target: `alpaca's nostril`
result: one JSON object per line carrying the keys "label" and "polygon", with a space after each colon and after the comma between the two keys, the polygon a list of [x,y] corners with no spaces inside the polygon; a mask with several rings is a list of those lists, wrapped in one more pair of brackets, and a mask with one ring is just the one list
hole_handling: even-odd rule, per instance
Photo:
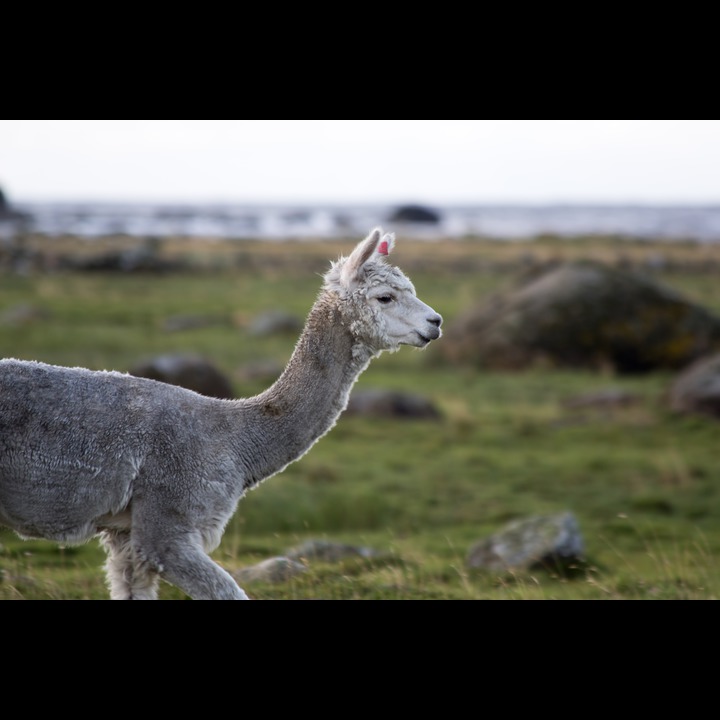
{"label": "alpaca's nostril", "polygon": [[440,315],[435,315],[429,318],[428,317],[428,322],[433,325],[440,327],[442,323],[443,319]]}

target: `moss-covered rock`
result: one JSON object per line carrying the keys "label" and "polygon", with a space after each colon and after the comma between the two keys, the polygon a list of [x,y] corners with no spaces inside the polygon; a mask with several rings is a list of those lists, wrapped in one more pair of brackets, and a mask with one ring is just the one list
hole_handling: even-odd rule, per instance
{"label": "moss-covered rock", "polygon": [[657,369],[679,369],[720,346],[720,319],[705,309],[682,297],[673,290],[639,275],[591,262],[575,262],[559,266],[514,290],[498,296],[483,306],[472,308],[446,329],[443,340],[437,349],[449,362],[504,369],[517,369],[536,364],[585,368],[612,368],[620,372],[642,372]]}

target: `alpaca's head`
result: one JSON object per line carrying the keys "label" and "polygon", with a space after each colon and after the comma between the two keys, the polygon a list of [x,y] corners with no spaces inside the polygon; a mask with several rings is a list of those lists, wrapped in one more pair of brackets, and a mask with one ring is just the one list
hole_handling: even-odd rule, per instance
{"label": "alpaca's head", "polygon": [[417,297],[413,284],[399,269],[388,264],[384,259],[394,247],[394,234],[384,234],[380,228],[375,228],[364,240],[359,243],[350,255],[335,262],[325,276],[325,288],[335,293],[339,297],[341,311],[347,320],[351,330],[358,339],[376,351],[397,350],[402,344],[422,348],[441,336],[442,317]]}

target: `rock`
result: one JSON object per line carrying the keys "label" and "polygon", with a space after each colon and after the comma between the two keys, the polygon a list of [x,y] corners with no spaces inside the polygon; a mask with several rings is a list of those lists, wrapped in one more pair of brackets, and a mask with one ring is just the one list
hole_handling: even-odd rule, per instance
{"label": "rock", "polygon": [[623,373],[682,368],[713,349],[720,349],[720,318],[668,288],[639,275],[591,262],[576,262],[562,265],[511,291],[498,295],[490,302],[468,310],[445,328],[443,340],[432,351],[449,362],[498,369],[520,369],[535,365],[592,369],[611,369]]}
{"label": "rock", "polygon": [[432,209],[421,205],[410,204],[400,206],[393,211],[389,217],[389,222],[406,223],[419,223],[438,224],[441,219],[439,213]]}
{"label": "rock", "polygon": [[310,540],[288,551],[285,555],[273,557],[252,566],[235,570],[232,574],[239,584],[261,581],[274,583],[285,582],[300,574],[307,572],[307,560],[314,560],[328,562],[339,562],[347,558],[371,558],[378,557],[383,554],[371,548],[330,542],[322,540]]}
{"label": "rock", "polygon": [[267,359],[249,363],[237,369],[235,376],[238,380],[247,383],[259,381],[269,383],[274,382],[280,375],[285,367],[282,364],[272,359]]}
{"label": "rock", "polygon": [[23,304],[14,305],[8,308],[0,314],[0,325],[16,327],[31,324],[40,321],[45,321],[51,318],[51,314],[47,309],[38,307],[34,305],[22,303]]}
{"label": "rock", "polygon": [[673,411],[683,413],[700,414],[720,419],[720,354],[716,354],[701,359],[684,370],[672,383],[669,394],[669,405]]}
{"label": "rock", "polygon": [[22,228],[33,219],[29,213],[20,211],[14,208],[10,202],[5,192],[0,187],[0,220],[9,222],[18,225],[18,227]]}
{"label": "rock", "polygon": [[297,317],[283,311],[269,311],[260,314],[250,323],[249,332],[255,336],[262,336],[274,334],[297,334],[303,329],[303,322]]}
{"label": "rock", "polygon": [[301,563],[283,556],[278,556],[263,561],[253,566],[239,569],[232,573],[233,577],[241,584],[261,581],[275,583],[284,582],[294,577],[299,574],[306,572],[307,568]]}
{"label": "rock", "polygon": [[230,324],[229,318],[225,316],[209,315],[177,315],[168,317],[163,322],[162,329],[166,332],[178,332],[203,328],[213,326]]}
{"label": "rock", "polygon": [[170,354],[157,357],[151,360],[139,363],[130,370],[130,374],[137,376],[151,379],[186,388],[207,396],[230,400],[234,395],[231,383],[212,363],[198,356],[181,354]]}
{"label": "rock", "polygon": [[529,569],[540,566],[552,570],[566,567],[577,562],[583,562],[584,545],[576,518],[572,513],[567,512],[562,514],[530,517],[512,522],[490,537],[475,544],[469,550],[466,561],[467,566],[474,569],[482,568],[497,571],[503,571],[519,569]]}
{"label": "rock", "polygon": [[136,247],[119,251],[110,251],[86,257],[79,256],[68,260],[69,266],[73,269],[85,271],[93,271],[160,274],[180,269],[185,266],[181,261],[168,259],[161,256],[161,239],[156,237],[146,237]]}
{"label": "rock", "polygon": [[310,540],[286,552],[286,556],[291,559],[298,560],[318,560],[328,562],[338,562],[344,559],[353,557],[370,558],[381,556],[383,554],[371,548],[331,542],[320,540]]}
{"label": "rock", "polygon": [[399,392],[379,389],[368,389],[366,390],[355,390],[351,395],[345,414],[403,419],[428,419],[435,420],[440,419],[441,413],[432,402],[422,396]]}
{"label": "rock", "polygon": [[571,409],[590,408],[609,408],[628,407],[639,403],[641,399],[639,395],[617,388],[610,387],[587,393],[567,398],[563,402],[564,406]]}

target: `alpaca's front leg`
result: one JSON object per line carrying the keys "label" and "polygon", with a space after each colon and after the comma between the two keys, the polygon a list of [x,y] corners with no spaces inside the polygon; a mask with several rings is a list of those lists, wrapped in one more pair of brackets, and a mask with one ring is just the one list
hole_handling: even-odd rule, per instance
{"label": "alpaca's front leg", "polygon": [[190,598],[198,600],[249,600],[248,596],[237,584],[230,574],[212,560],[203,548],[200,536],[193,528],[175,523],[172,528],[168,528],[166,523],[146,523],[148,517],[157,518],[163,516],[160,511],[153,512],[147,504],[134,506],[133,513],[132,542],[135,565],[151,568],[163,579],[186,593]]}
{"label": "alpaca's front leg", "polygon": [[161,560],[161,577],[187,593],[193,600],[249,600],[248,596],[237,584],[230,574],[211,559],[202,548],[183,540],[175,544],[165,543]]}
{"label": "alpaca's front leg", "polygon": [[108,554],[105,569],[111,600],[157,600],[159,580],[157,573],[148,567],[138,563],[132,547],[130,531],[107,531],[102,534],[102,542]]}

